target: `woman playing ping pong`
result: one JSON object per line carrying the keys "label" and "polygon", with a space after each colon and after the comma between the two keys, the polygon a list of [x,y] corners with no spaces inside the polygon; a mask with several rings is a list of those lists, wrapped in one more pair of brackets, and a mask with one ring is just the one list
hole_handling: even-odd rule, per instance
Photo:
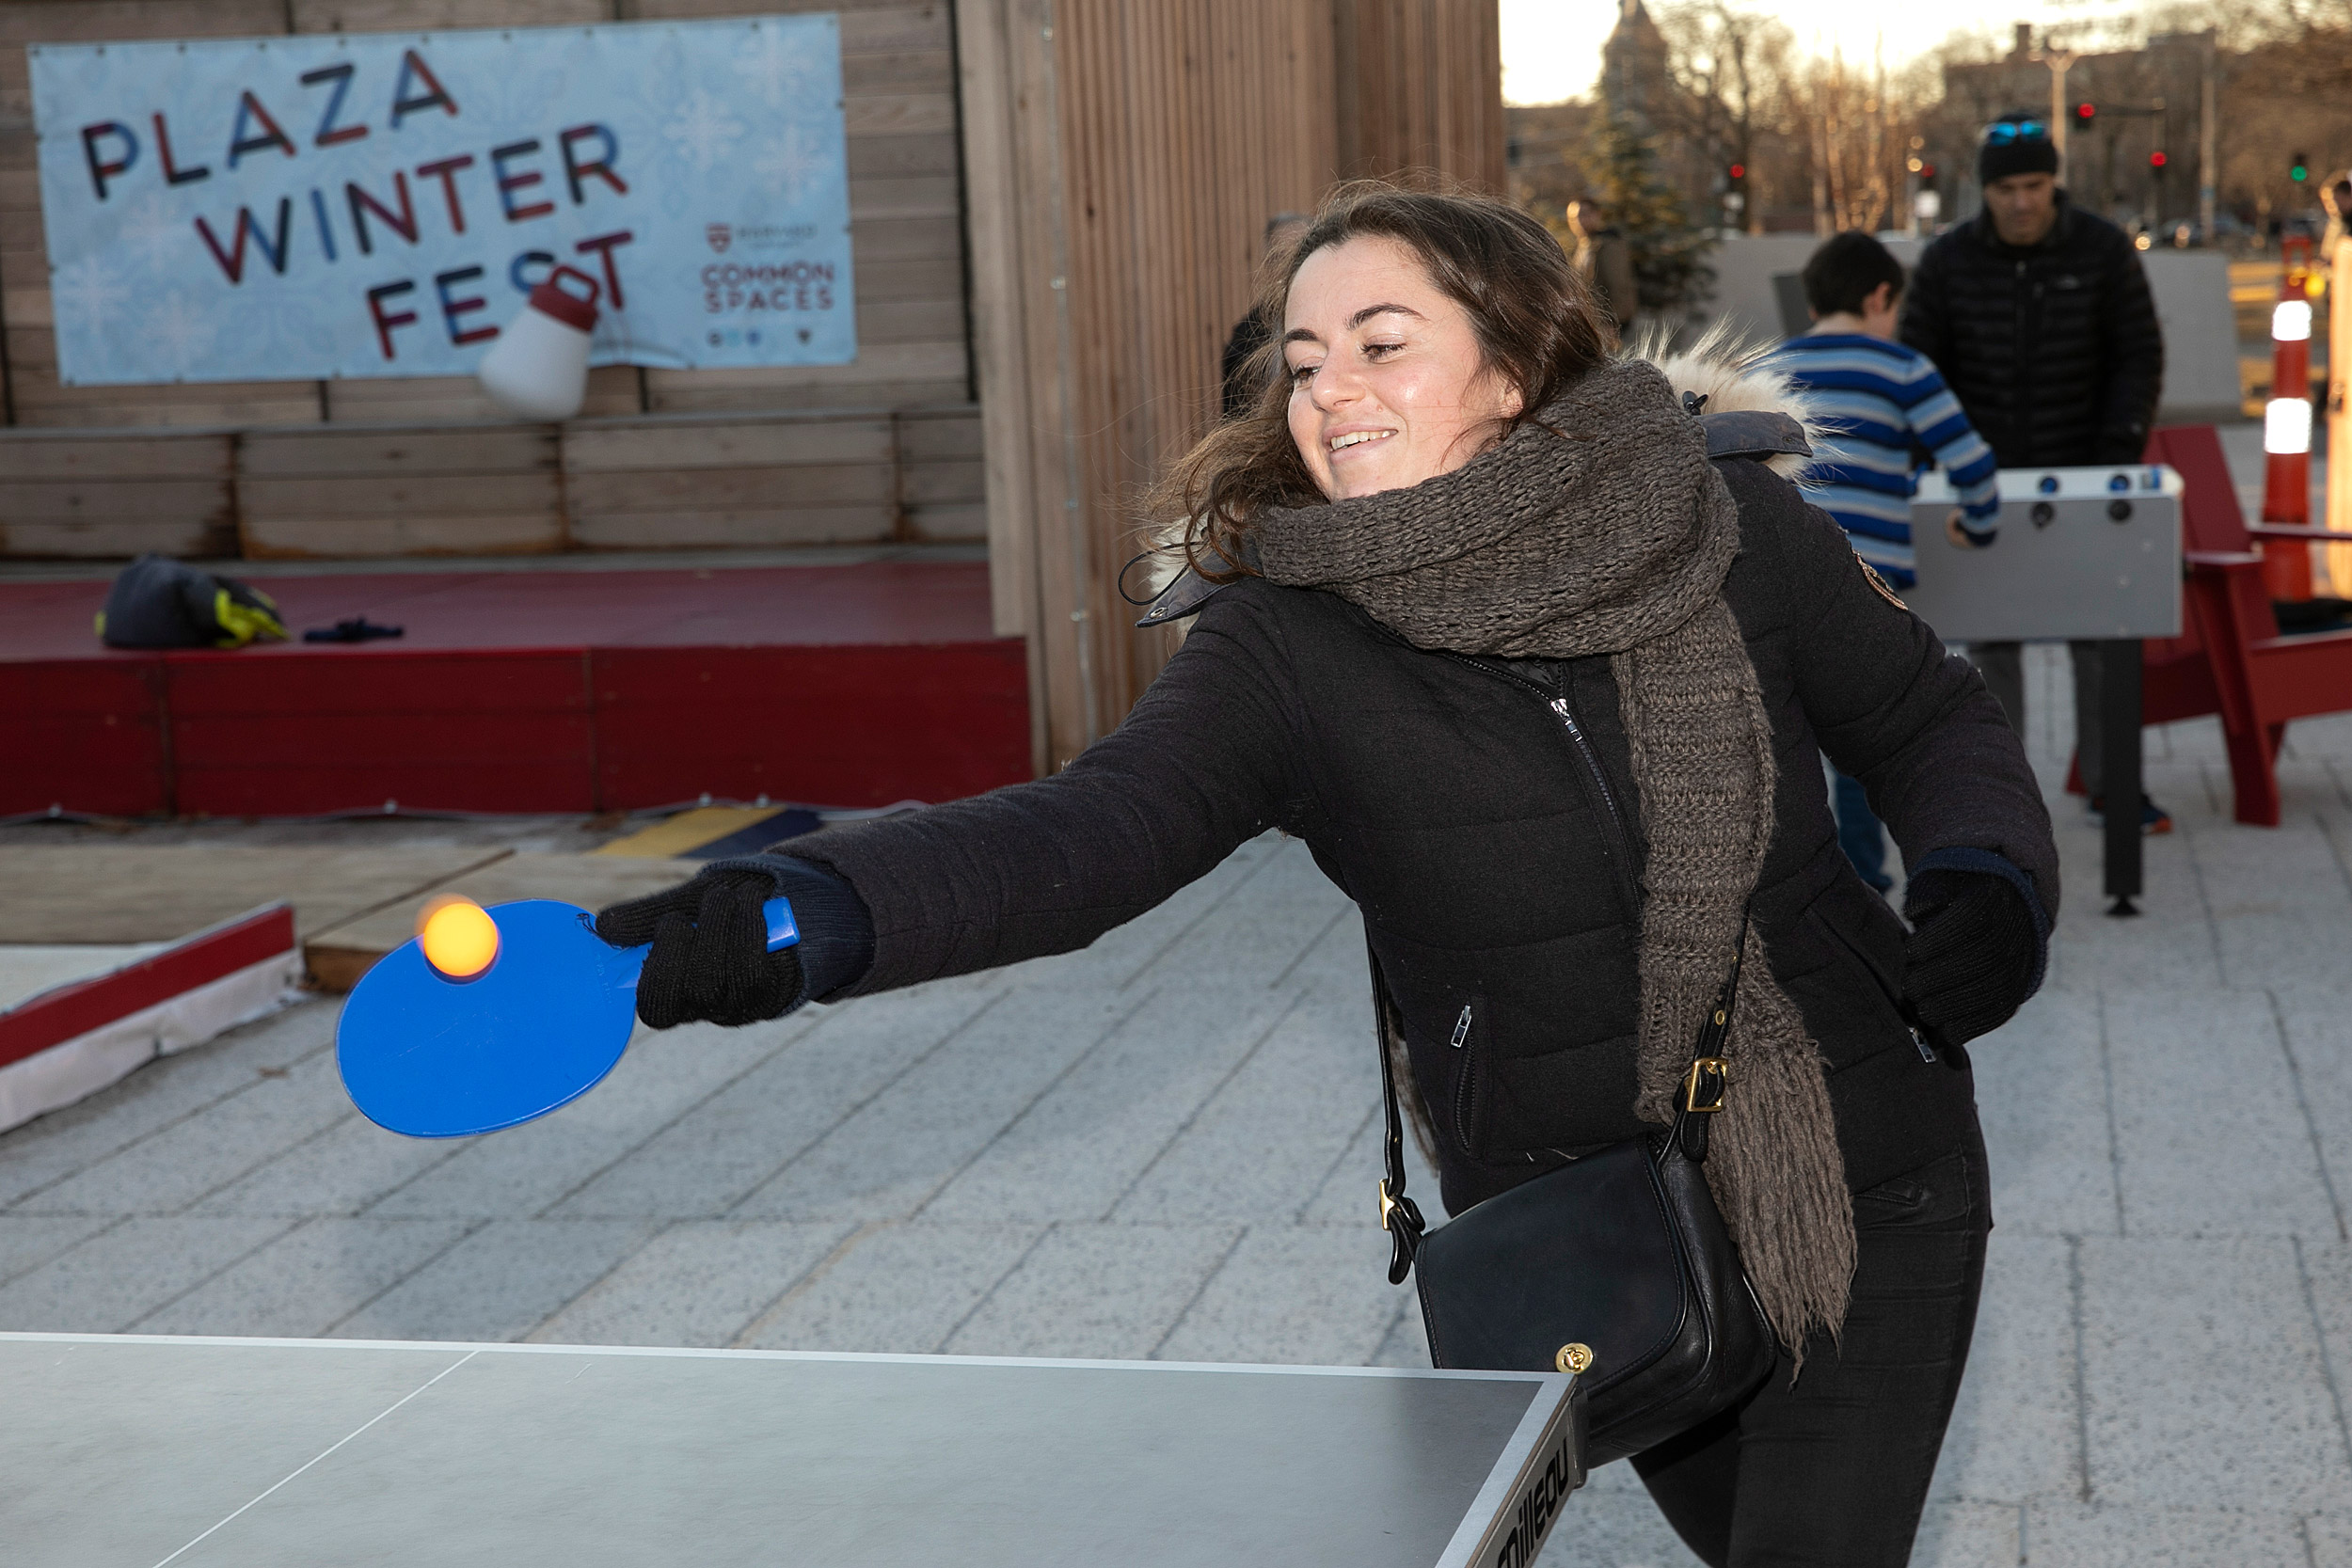
{"label": "woman playing ping pong", "polygon": [[[1686,389],[1644,359],[1622,357],[1553,238],[1502,203],[1362,184],[1341,191],[1313,220],[1264,305],[1280,328],[1258,403],[1197,446],[1163,484],[1161,515],[1192,517],[1185,572],[1147,619],[1196,616],[1185,641],[1122,725],[1055,777],[905,816],[827,830],[599,916],[607,941],[653,943],[638,993],[645,1022],[747,1022],[792,1008],[1076,948],[1156,904],[1269,828],[1298,836],[1361,911],[1385,1014],[1394,1019],[1450,1213],[1663,1126],[1736,952],[1745,955],[1705,1173],[1779,1347],[1771,1377],[1633,1463],[1676,1529],[1709,1564],[1905,1562],[1969,1346],[1991,1217],[1965,1041],[2004,1022],[2039,984],[2059,888],[2048,817],[2018,742],[1979,677],[1861,566],[1836,526],[1762,459],[1790,451],[1785,421],[1723,419],[1724,404],[1770,405],[1776,387],[1718,365]],[[1905,923],[1858,880],[1837,846],[1820,755],[1864,783],[1909,866]],[[781,892],[799,913],[802,946],[766,954],[758,906]]]}

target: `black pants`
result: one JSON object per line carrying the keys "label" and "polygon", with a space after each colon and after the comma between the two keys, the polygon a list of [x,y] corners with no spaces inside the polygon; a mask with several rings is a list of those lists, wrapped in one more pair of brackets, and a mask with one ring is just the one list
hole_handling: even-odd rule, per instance
{"label": "black pants", "polygon": [[1632,1460],[1652,1496],[1687,1545],[1711,1568],[1780,1568],[1788,1564],[1900,1568],[1907,1561],[1965,1363],[1976,1315],[1991,1218],[1982,1139],[1973,1134],[1968,1147],[1855,1196],[1858,1266],[1841,1341],[1816,1335],[1792,1386],[1787,1352],[1768,1382],[1741,1405]]}

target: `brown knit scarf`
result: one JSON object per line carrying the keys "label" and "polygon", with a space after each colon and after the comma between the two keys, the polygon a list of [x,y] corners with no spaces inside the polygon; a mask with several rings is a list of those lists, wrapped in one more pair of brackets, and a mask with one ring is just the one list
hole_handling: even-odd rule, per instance
{"label": "brown knit scarf", "polygon": [[[1653,366],[1622,359],[1600,367],[1501,444],[1454,471],[1406,488],[1326,505],[1262,513],[1253,526],[1260,570],[1277,584],[1330,590],[1419,646],[1475,655],[1559,658],[1611,655],[1648,846],[1639,951],[1638,1115],[1666,1124],[1700,1027],[1720,989],[1774,827],[1772,736],[1754,667],[1722,586],[1739,546],[1739,509],[1707,455],[1705,436]],[[1854,1227],[1820,1051],[1771,972],[1760,937],[1751,926],[1730,1037],[1731,1083],[1704,1168],[1766,1312],[1783,1342],[1801,1354],[1807,1333],[1843,1325],[1855,1258]]]}

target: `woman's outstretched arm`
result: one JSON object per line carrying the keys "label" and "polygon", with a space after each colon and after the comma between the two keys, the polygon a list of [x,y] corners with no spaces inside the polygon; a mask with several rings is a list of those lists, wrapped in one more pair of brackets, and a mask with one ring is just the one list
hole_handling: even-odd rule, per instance
{"label": "woman's outstretched arm", "polygon": [[1210,600],[1184,644],[1121,725],[1053,777],[901,816],[832,828],[778,845],[777,850],[847,880],[872,916],[872,963],[835,996],[862,994],[1077,948],[1159,903],[1220,863],[1239,844],[1299,814],[1297,739],[1303,730],[1277,616],[1281,591],[1249,580]]}

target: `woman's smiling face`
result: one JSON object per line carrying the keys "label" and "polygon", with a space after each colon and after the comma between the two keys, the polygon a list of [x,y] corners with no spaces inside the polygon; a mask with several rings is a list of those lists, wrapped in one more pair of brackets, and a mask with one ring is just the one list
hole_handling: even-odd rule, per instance
{"label": "woman's smiling face", "polygon": [[1289,427],[1303,461],[1327,498],[1342,499],[1406,487],[1459,467],[1489,445],[1501,423],[1522,407],[1518,390],[1487,372],[1467,311],[1437,287],[1415,253],[1398,241],[1366,235],[1313,252],[1292,279],[1286,305],[1284,354],[1291,383]]}

